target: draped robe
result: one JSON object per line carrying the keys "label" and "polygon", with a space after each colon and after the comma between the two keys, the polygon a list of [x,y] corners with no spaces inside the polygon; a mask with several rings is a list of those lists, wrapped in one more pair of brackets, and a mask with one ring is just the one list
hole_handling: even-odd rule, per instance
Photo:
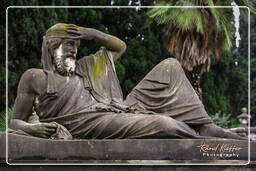
{"label": "draped robe", "polygon": [[91,139],[122,138],[165,138],[180,137],[196,138],[200,137],[192,126],[203,124],[212,123],[202,104],[186,77],[182,68],[177,60],[172,58],[165,59],[153,68],[132,91],[124,101],[123,96],[116,73],[112,56],[108,51],[103,47],[94,54],[82,58],[77,61],[76,73],[74,76],[65,78],[56,72],[46,69],[44,70],[47,76],[47,82],[46,91],[39,96],[34,108],[41,122],[56,122],[67,128],[74,138]]}

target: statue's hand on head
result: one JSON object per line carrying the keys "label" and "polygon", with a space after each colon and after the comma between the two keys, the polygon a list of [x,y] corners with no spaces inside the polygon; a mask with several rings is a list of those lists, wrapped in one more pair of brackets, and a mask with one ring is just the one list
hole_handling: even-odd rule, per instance
{"label": "statue's hand on head", "polygon": [[76,35],[74,37],[74,39],[79,39],[90,40],[94,39],[95,35],[95,30],[93,29],[82,27],[78,27],[75,29],[70,29],[66,31],[70,34]]}
{"label": "statue's hand on head", "polygon": [[71,39],[78,39],[91,40],[95,40],[98,42],[107,49],[108,53],[112,56],[114,60],[118,59],[125,51],[126,49],[126,45],[123,41],[116,37],[105,33],[101,31],[96,29],[83,27],[79,26],[74,26],[67,29],[68,34]]}
{"label": "statue's hand on head", "polygon": [[31,124],[29,127],[29,133],[35,136],[44,138],[48,138],[53,134],[56,132],[57,126],[56,124],[52,123],[34,123],[36,124]]}

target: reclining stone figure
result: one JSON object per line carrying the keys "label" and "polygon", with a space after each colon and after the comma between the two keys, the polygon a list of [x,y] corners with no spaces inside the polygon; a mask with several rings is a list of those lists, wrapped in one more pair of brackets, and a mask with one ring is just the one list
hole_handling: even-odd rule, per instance
{"label": "reclining stone figure", "polygon": [[[20,130],[30,135],[44,138],[48,138],[52,136],[60,126],[70,133],[73,138],[84,139],[97,139],[166,138],[191,138],[214,137],[242,139],[236,134],[228,131],[215,125],[210,118],[205,110],[203,105],[186,77],[182,68],[178,61],[173,58],[166,59],[158,64],[147,74],[124,100],[114,66],[114,61],[118,59],[126,50],[126,44],[121,40],[111,35],[102,32],[95,29],[82,27],[71,24],[65,24],[59,23],[48,29],[44,37],[42,47],[42,61],[43,69],[30,69],[25,72],[20,80],[14,107],[14,113],[9,127],[15,130]],[[102,47],[94,54],[76,60],[76,56],[81,39],[90,40],[95,40],[101,43]],[[34,110],[39,117],[40,123],[29,123],[28,120]]]}

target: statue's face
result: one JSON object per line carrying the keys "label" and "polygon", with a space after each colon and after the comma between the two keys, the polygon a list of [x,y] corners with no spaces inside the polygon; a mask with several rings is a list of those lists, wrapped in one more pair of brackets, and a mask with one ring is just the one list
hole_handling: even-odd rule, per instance
{"label": "statue's face", "polygon": [[58,48],[54,50],[54,63],[57,70],[61,75],[67,76],[71,76],[74,74],[76,65],[76,59],[77,51],[79,44],[79,40],[68,39],[64,39]]}

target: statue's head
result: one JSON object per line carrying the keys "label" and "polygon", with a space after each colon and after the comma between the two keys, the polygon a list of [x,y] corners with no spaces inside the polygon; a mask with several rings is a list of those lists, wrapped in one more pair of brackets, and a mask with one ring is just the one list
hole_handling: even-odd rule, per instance
{"label": "statue's head", "polygon": [[47,30],[46,34],[44,37],[42,48],[42,63],[45,70],[54,70],[58,71],[61,75],[67,76],[71,76],[75,71],[77,50],[80,44],[80,40],[75,38],[76,36],[69,33],[68,30],[77,30],[78,26],[71,24],[66,24],[58,23],[60,24],[56,24]]}

